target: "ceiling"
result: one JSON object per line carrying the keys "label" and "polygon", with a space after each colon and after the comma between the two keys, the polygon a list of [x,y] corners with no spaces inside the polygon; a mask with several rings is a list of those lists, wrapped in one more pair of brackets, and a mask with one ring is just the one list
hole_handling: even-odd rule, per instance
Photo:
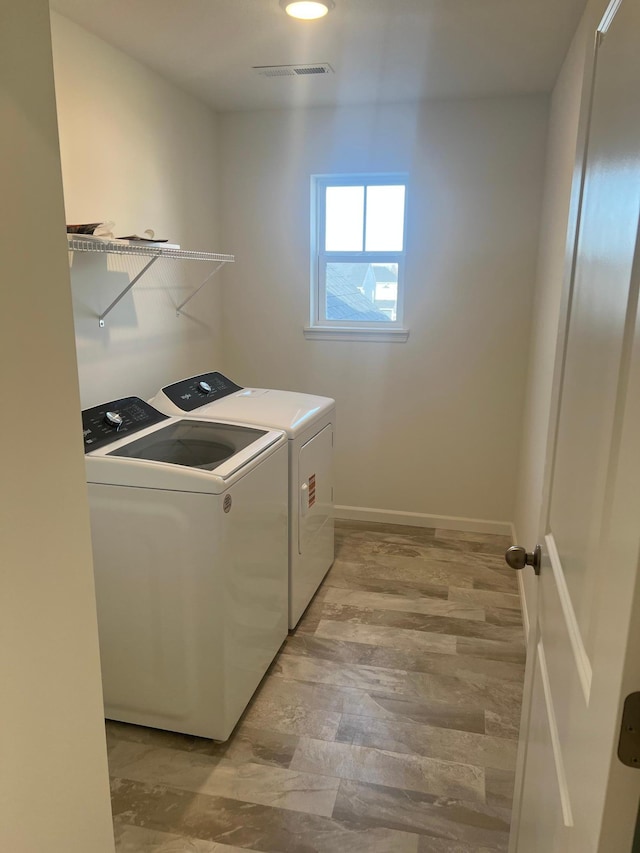
{"label": "ceiling", "polygon": [[[413,101],[427,98],[485,96],[551,90],[587,0],[336,0],[335,9],[318,22],[298,21],[286,16],[275,0],[50,0],[53,8],[221,111]],[[336,73],[307,77],[260,77],[251,66],[329,63]]]}

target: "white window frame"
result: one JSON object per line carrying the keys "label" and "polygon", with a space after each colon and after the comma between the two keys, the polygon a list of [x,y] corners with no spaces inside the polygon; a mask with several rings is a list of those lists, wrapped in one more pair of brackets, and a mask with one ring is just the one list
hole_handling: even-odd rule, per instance
{"label": "white window frame", "polygon": [[[310,325],[304,329],[305,336],[327,339],[361,339],[387,341],[391,340],[402,341],[407,340],[409,332],[403,325],[404,309],[404,286],[407,228],[408,175],[404,174],[345,174],[341,175],[314,175],[311,180],[311,276]],[[380,186],[401,184],[405,187],[404,210],[403,246],[402,251],[388,252],[349,252],[325,250],[326,204],[326,187],[343,186],[364,187],[363,246],[365,247],[367,186]],[[328,262],[341,263],[397,263],[398,274],[396,308],[396,321],[375,321],[332,320],[326,318],[326,283],[325,270]]]}

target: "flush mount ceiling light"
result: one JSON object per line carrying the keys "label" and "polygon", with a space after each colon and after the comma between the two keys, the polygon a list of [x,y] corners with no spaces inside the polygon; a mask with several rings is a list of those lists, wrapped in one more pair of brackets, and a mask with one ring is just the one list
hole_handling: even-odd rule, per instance
{"label": "flush mount ceiling light", "polygon": [[317,19],[326,15],[329,11],[335,7],[333,0],[280,0],[280,5],[285,11],[289,15],[296,18],[307,20]]}

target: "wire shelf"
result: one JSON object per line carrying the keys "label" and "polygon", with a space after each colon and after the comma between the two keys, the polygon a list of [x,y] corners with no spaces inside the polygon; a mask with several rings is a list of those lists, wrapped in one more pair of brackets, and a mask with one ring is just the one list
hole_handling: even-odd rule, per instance
{"label": "wire shelf", "polygon": [[116,240],[106,240],[68,233],[67,238],[69,251],[136,256],[148,259],[142,270],[135,276],[98,318],[100,328],[105,327],[105,318],[157,260],[161,258],[210,262],[216,265],[203,281],[176,309],[177,317],[181,314],[184,307],[204,286],[225,263],[232,263],[236,260],[233,255],[192,251],[173,248],[159,244],[135,243]]}
{"label": "wire shelf", "polygon": [[149,257],[167,257],[165,258],[228,263],[233,263],[236,258],[232,255],[183,250],[164,246],[157,244],[134,243],[125,241],[96,239],[74,234],[67,234],[69,251],[91,252]]}

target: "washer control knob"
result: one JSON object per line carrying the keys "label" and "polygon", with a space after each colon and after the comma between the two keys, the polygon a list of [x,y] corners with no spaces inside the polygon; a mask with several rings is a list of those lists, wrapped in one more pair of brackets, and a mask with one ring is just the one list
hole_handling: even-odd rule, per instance
{"label": "washer control knob", "polygon": [[210,394],[212,391],[212,386],[207,382],[203,380],[200,380],[197,387],[199,391],[205,394]]}
{"label": "washer control knob", "polygon": [[110,426],[117,428],[123,425],[123,419],[121,415],[117,412],[113,411],[107,411],[104,418],[105,422]]}

